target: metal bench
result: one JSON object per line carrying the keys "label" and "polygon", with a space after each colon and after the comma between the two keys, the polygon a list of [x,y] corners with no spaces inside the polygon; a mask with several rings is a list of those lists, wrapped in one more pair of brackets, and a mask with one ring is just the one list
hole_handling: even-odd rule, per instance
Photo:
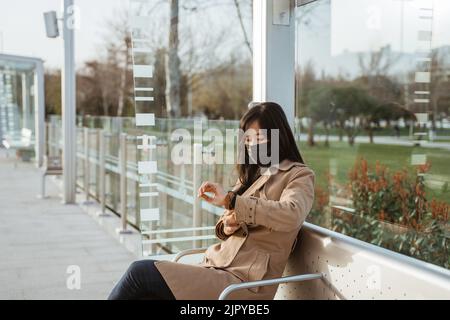
{"label": "metal bench", "polygon": [[[312,274],[308,274],[296,275],[264,280],[248,282],[243,282],[239,284],[234,284],[230,285],[223,290],[218,299],[221,300],[225,300],[232,292],[245,289],[257,287],[268,286],[288,283],[297,282],[302,282],[312,280],[324,280],[324,274],[320,273],[316,273]],[[186,256],[204,253],[207,248],[200,248],[196,249],[191,249],[180,252],[173,260],[173,262],[179,262],[180,259]]]}
{"label": "metal bench", "polygon": [[45,180],[46,176],[60,176],[63,174],[62,161],[61,157],[59,156],[46,157],[44,159],[44,168],[42,172],[41,181],[41,192],[40,197],[41,199],[45,199]]}

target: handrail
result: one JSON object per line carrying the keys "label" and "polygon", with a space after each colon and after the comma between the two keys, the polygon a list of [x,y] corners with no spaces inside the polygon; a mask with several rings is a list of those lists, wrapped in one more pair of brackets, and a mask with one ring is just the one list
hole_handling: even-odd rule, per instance
{"label": "handrail", "polygon": [[205,227],[188,228],[170,229],[158,230],[146,231],[142,231],[141,234],[144,235],[152,235],[159,234],[176,233],[186,232],[197,231],[206,231],[215,230],[215,226],[209,226]]}
{"label": "handrail", "polygon": [[228,296],[230,294],[235,291],[251,288],[274,285],[278,284],[296,282],[300,282],[312,280],[320,280],[324,278],[324,274],[320,273],[313,274],[309,274],[290,276],[272,279],[248,282],[244,282],[239,284],[234,284],[230,285],[224,289],[220,295],[218,300],[225,300]]}
{"label": "handrail", "polygon": [[206,246],[205,248],[200,248],[185,250],[177,254],[173,260],[173,262],[178,262],[181,258],[185,256],[197,254],[203,253],[207,250]]}

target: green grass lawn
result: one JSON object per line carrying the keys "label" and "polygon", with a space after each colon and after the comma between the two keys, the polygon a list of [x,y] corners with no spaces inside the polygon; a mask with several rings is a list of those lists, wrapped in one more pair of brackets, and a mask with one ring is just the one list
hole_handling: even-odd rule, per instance
{"label": "green grass lawn", "polygon": [[327,187],[326,172],[335,172],[335,180],[340,184],[344,184],[348,182],[348,173],[354,165],[356,160],[363,156],[367,160],[370,166],[375,165],[377,161],[389,168],[389,172],[393,173],[404,168],[413,169],[411,165],[411,156],[414,154],[426,154],[428,160],[431,164],[431,169],[427,178],[428,184],[427,190],[428,199],[436,198],[444,202],[450,203],[450,187],[444,187],[446,182],[450,183],[450,151],[440,149],[436,149],[416,147],[368,144],[356,144],[352,147],[345,142],[330,142],[330,147],[323,146],[323,143],[318,143],[317,146],[311,147],[302,142],[299,146],[305,161],[316,173],[317,179],[317,184],[322,187]]}

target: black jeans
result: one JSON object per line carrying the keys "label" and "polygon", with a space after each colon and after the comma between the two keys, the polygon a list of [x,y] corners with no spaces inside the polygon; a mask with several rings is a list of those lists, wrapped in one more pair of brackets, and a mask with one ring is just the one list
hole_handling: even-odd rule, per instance
{"label": "black jeans", "polygon": [[154,264],[155,261],[151,260],[143,260],[139,261],[133,262],[109,295],[108,300],[176,300],[170,289]]}

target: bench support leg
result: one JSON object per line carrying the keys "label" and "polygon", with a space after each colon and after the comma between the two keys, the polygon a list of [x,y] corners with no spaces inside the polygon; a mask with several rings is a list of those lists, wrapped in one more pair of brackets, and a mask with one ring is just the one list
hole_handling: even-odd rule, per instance
{"label": "bench support leg", "polygon": [[44,174],[42,174],[41,179],[41,192],[39,198],[44,199],[45,199],[46,195],[45,197],[45,181],[46,175]]}

